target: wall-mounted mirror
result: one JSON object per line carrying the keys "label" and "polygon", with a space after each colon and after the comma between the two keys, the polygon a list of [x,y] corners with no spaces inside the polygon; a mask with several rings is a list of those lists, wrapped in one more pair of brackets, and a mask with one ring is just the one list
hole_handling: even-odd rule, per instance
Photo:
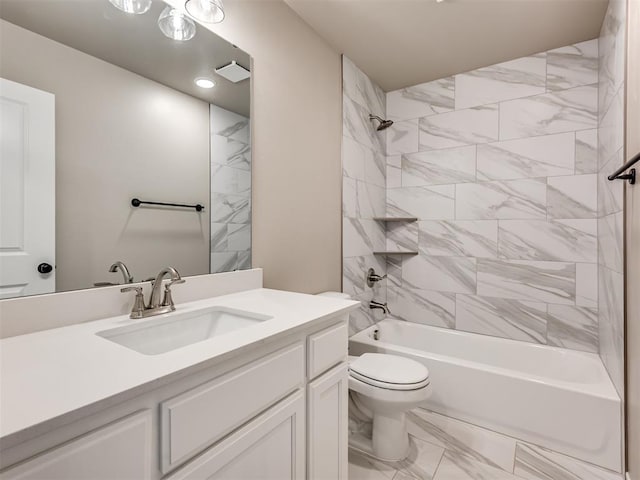
{"label": "wall-mounted mirror", "polygon": [[[172,265],[184,276],[251,268],[251,225],[250,56],[197,23],[194,37],[186,41],[173,40],[160,30],[158,20],[168,6],[160,0],[152,0],[145,14],[124,13],[109,0],[0,0],[0,298],[73,290],[149,279],[163,266]],[[229,65],[233,71],[231,77],[218,69]],[[128,275],[116,264],[119,260],[128,267]]]}

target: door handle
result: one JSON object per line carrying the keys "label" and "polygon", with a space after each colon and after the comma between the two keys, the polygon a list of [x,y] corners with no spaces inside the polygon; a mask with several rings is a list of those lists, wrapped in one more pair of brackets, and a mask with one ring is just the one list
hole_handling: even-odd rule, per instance
{"label": "door handle", "polygon": [[37,271],[42,274],[47,274],[52,272],[53,270],[53,266],[47,263],[42,263],[37,266]]}

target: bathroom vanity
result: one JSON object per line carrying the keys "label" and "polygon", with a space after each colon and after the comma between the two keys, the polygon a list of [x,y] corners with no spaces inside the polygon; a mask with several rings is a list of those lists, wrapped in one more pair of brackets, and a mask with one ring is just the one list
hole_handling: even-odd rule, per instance
{"label": "bathroom vanity", "polygon": [[[124,315],[8,338],[0,341],[2,376],[0,387],[0,479],[180,479],[211,478],[346,479],[347,455],[347,313],[357,307],[357,302],[263,289],[257,289],[181,304],[176,312],[136,321]],[[210,332],[216,325],[208,324],[208,332],[191,332],[194,343],[164,346],[158,354],[154,348],[163,338],[181,336],[177,331],[169,335],[171,325],[180,320],[180,332],[191,331],[189,319],[212,311],[255,319],[253,323],[217,335]],[[138,330],[154,345],[143,345],[133,337]]]}

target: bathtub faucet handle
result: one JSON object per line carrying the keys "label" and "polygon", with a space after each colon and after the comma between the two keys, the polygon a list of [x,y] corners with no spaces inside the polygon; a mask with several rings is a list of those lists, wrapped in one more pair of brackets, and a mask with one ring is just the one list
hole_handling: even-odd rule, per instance
{"label": "bathtub faucet handle", "polygon": [[381,276],[375,273],[375,271],[373,268],[369,268],[367,272],[366,280],[367,284],[370,288],[373,288],[374,284],[386,278],[387,278],[387,274]]}

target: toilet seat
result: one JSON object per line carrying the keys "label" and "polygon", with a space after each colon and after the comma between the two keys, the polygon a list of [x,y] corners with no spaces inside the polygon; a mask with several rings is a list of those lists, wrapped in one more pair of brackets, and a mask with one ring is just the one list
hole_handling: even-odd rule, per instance
{"label": "toilet seat", "polygon": [[373,353],[366,353],[350,361],[349,372],[351,377],[371,386],[388,390],[406,391],[415,390],[427,387],[430,382],[428,369],[417,361],[396,355]]}

